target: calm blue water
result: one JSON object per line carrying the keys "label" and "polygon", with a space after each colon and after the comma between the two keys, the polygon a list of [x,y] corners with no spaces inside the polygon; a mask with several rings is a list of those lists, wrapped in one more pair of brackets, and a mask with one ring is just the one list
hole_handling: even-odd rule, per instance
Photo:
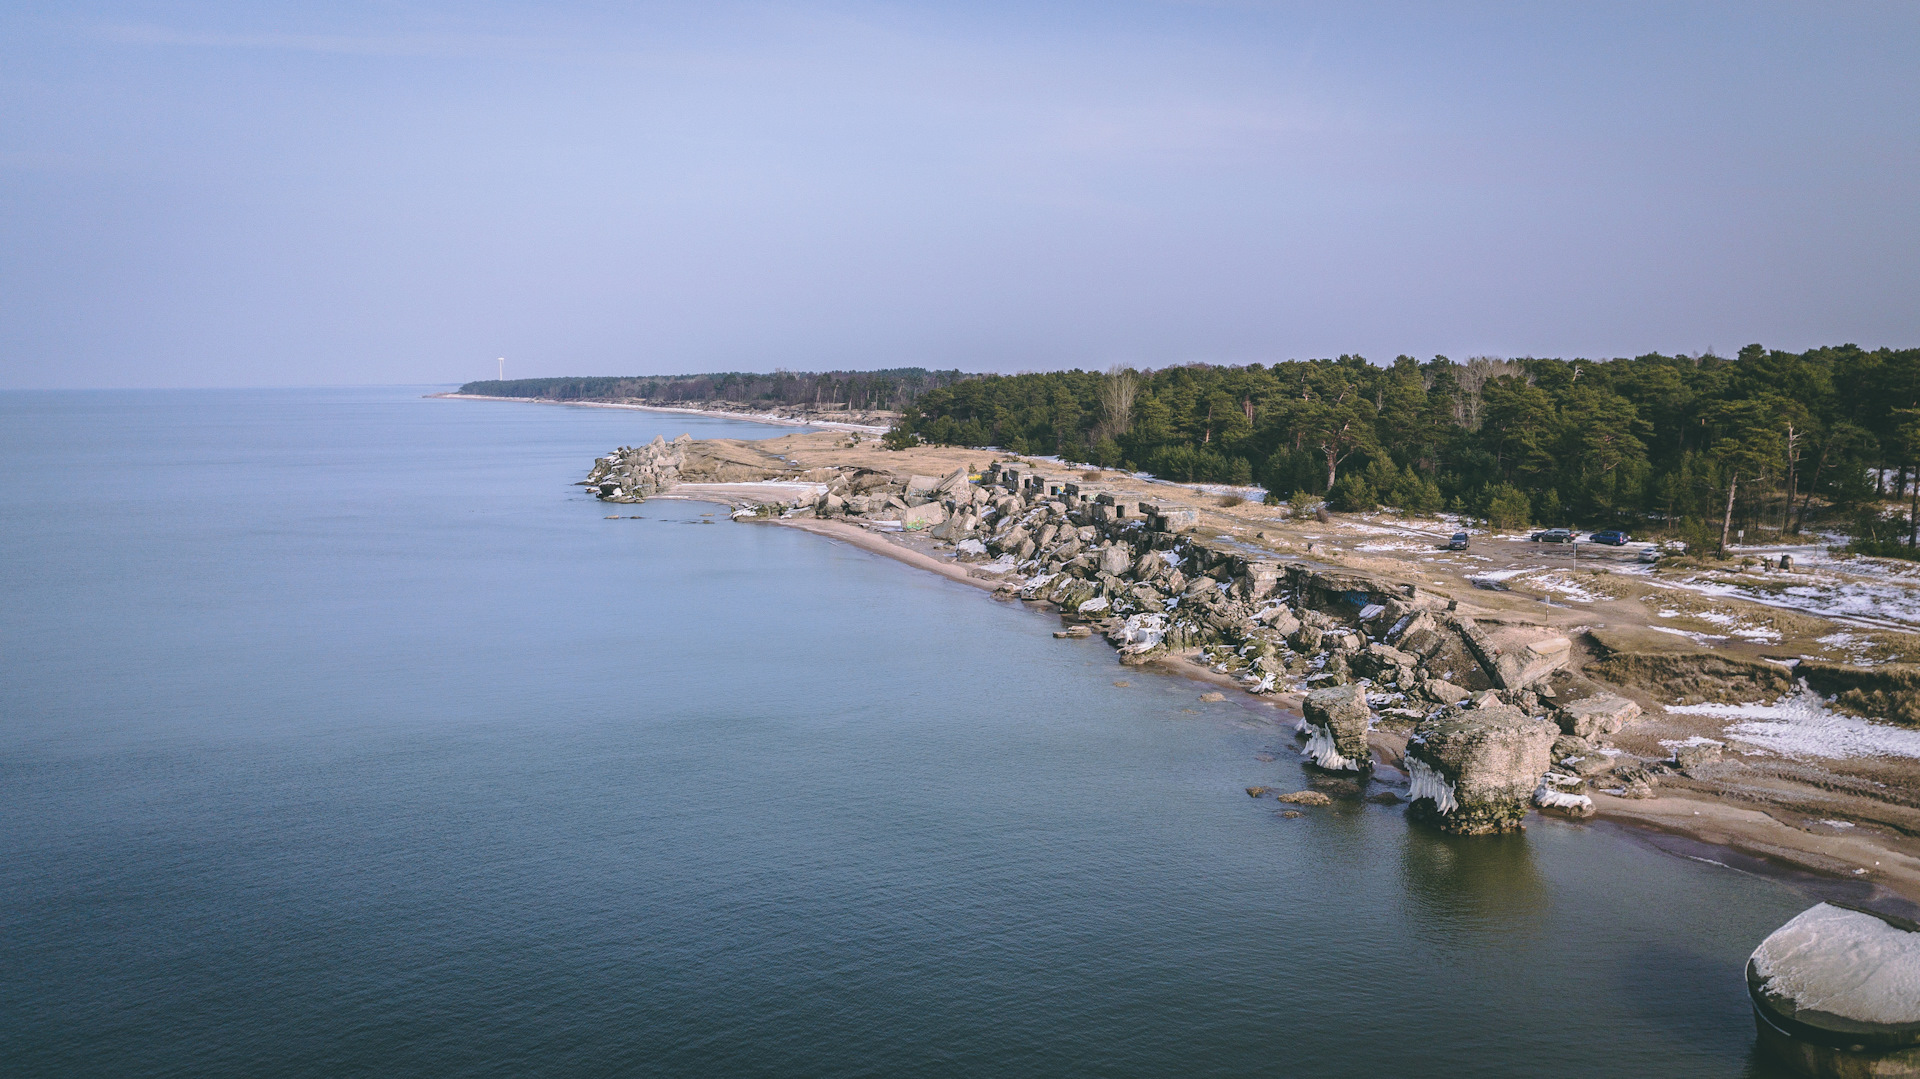
{"label": "calm blue water", "polygon": [[619,522],[569,484],[599,452],[661,433],[762,438],[777,429],[642,413],[419,399],[415,390],[0,394],[0,1071],[13,1076],[637,1075],[666,1076],[1746,1075],[1753,1069],[1740,965],[1756,941],[1806,904],[1782,886],[1658,852],[1608,831],[1542,821],[1517,838],[1454,840],[1410,828],[1397,808],[1349,804],[1286,821],[1241,788],[1302,785],[1286,733],[1251,706],[1198,704],[1199,686],[1120,670],[1103,643],[1052,641],[1050,620],[909,568],[794,531],[703,517],[713,506],[652,501]]}

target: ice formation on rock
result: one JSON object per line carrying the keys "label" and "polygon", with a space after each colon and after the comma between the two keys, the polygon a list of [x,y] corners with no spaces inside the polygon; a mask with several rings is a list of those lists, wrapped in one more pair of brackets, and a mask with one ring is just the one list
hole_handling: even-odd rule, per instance
{"label": "ice formation on rock", "polygon": [[1411,782],[1409,794],[1410,801],[1417,801],[1424,798],[1431,800],[1436,811],[1443,815],[1450,812],[1458,806],[1453,785],[1446,780],[1441,774],[1419,759],[1409,756],[1406,761]]}
{"label": "ice formation on rock", "polygon": [[1299,729],[1308,735],[1308,741],[1303,752],[1319,767],[1331,770],[1358,770],[1358,763],[1340,754],[1333,733],[1324,726],[1302,721]]}

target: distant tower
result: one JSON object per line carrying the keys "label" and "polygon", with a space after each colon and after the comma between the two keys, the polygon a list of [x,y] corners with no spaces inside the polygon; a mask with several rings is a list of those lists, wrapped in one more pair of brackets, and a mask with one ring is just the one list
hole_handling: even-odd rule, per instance
{"label": "distant tower", "polygon": [[498,359],[499,367],[499,379],[504,382],[504,357]]}

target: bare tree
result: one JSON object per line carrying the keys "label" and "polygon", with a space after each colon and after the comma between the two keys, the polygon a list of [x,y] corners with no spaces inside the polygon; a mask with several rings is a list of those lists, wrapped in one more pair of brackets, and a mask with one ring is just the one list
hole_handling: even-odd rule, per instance
{"label": "bare tree", "polygon": [[1116,437],[1129,433],[1131,426],[1131,413],[1138,391],[1139,384],[1137,374],[1131,369],[1116,364],[1110,369],[1100,387],[1099,398],[1103,414],[1103,427],[1109,436]]}
{"label": "bare tree", "polygon": [[1525,375],[1524,369],[1519,363],[1494,357],[1480,356],[1470,358],[1467,363],[1455,369],[1455,379],[1460,391],[1455,403],[1456,421],[1469,430],[1478,430],[1481,421],[1482,389],[1489,382],[1506,375]]}

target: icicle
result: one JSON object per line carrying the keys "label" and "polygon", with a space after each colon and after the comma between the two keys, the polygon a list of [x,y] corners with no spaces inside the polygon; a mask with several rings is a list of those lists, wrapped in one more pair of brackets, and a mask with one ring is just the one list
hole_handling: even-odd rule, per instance
{"label": "icicle", "polygon": [[1358,770],[1358,764],[1339,753],[1332,733],[1325,727],[1303,721],[1300,728],[1309,738],[1304,753],[1319,766],[1331,770]]}
{"label": "icicle", "polygon": [[1412,802],[1423,798],[1430,799],[1438,813],[1445,815],[1458,807],[1454,787],[1443,776],[1417,757],[1408,756],[1406,761],[1411,782],[1409,797]]}

